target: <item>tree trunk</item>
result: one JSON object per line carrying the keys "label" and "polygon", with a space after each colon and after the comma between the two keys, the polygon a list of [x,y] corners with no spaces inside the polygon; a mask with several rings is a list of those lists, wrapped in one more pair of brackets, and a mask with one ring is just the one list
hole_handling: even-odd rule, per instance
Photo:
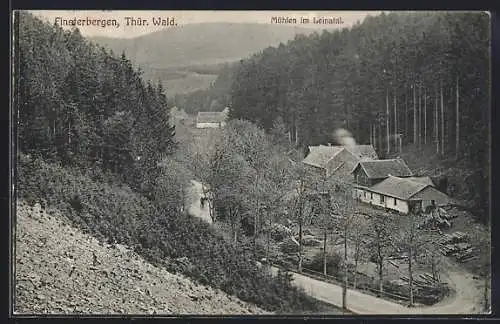
{"label": "tree trunk", "polygon": [[413,268],[414,247],[415,223],[415,216],[413,212],[409,214],[411,218],[409,221],[411,222],[410,225],[410,231],[408,241],[408,265],[409,287],[409,305],[411,308],[414,304],[413,287],[413,271],[412,266]]}
{"label": "tree trunk", "polygon": [[386,144],[387,150],[387,154],[391,153],[390,152],[390,140],[389,136],[390,132],[390,128],[389,117],[390,117],[389,108],[388,89],[386,92],[386,138],[387,142]]}
{"label": "tree trunk", "polygon": [[377,132],[378,134],[379,146],[378,146],[380,151],[378,152],[382,152],[383,148],[382,139],[382,128],[379,124],[378,128],[378,132]]}
{"label": "tree trunk", "polygon": [[233,237],[233,245],[236,246],[237,244],[237,228],[236,224],[237,222],[234,218],[234,214],[230,207],[229,211],[229,215],[231,222],[231,226]]}
{"label": "tree trunk", "polygon": [[408,264],[409,284],[409,302],[410,306],[413,306],[414,305],[413,286],[413,274],[412,267],[413,263],[412,256],[412,249],[413,249],[410,245],[409,253]]}
{"label": "tree trunk", "polygon": [[298,126],[296,121],[295,124],[295,146],[298,146],[299,141],[298,130]]}
{"label": "tree trunk", "polygon": [[406,141],[407,139],[409,134],[408,133],[408,98],[406,88],[405,91],[405,116],[404,120],[405,126],[405,132],[404,130],[405,136]]}
{"label": "tree trunk", "polygon": [[373,126],[374,125],[370,124],[370,144],[373,145]]}
{"label": "tree trunk", "polygon": [[441,154],[444,155],[445,151],[445,131],[444,112],[444,105],[443,92],[442,83],[441,85],[440,89],[440,93],[441,113]]}
{"label": "tree trunk", "polygon": [[[258,193],[257,192],[256,205],[256,209],[254,212],[254,223],[253,244],[253,249],[254,257],[258,256],[257,255],[257,243],[258,223],[258,218],[260,211],[260,201],[258,197]],[[258,172],[255,180],[254,189],[256,193],[258,189],[259,176]]]}
{"label": "tree trunk", "polygon": [[418,120],[417,124],[418,136],[418,148],[420,149],[422,146],[422,89],[419,85],[418,90]]}
{"label": "tree trunk", "polygon": [[209,214],[212,220],[212,223],[215,223],[216,219],[215,206],[215,202],[211,201],[213,200],[209,198],[207,201],[208,203],[209,210]]}
{"label": "tree trunk", "polygon": [[396,147],[398,146],[397,139],[398,130],[397,127],[398,126],[397,119],[397,103],[396,92],[397,90],[395,88],[394,97],[394,136],[394,148],[395,152],[398,148]]}
{"label": "tree trunk", "polygon": [[379,292],[378,296],[380,297],[383,292],[383,259],[379,257],[378,267],[379,283]]}
{"label": "tree trunk", "polygon": [[438,280],[436,265],[435,255],[431,255],[431,270],[433,279],[436,281]]}
{"label": "tree trunk", "polygon": [[459,105],[459,89],[458,78],[457,76],[456,83],[456,159],[460,158],[459,157],[460,148],[459,141],[459,122],[460,118]]}
{"label": "tree trunk", "polygon": [[358,261],[358,257],[356,257],[354,261],[354,265],[353,282],[353,289],[356,289],[357,287],[357,275]]}
{"label": "tree trunk", "polygon": [[327,229],[325,225],[323,236],[324,240],[323,249],[323,273],[326,277],[327,273]]}
{"label": "tree trunk", "polygon": [[436,152],[438,155],[440,151],[439,148],[439,123],[438,104],[438,91],[436,87],[435,107],[434,112],[434,131],[436,147]]}
{"label": "tree trunk", "polygon": [[426,89],[424,89],[424,145],[428,144],[427,143],[427,108],[426,104],[427,100],[426,101],[427,96]]}
{"label": "tree trunk", "polygon": [[413,87],[413,136],[413,142],[416,147],[417,144],[417,115],[416,96],[416,85],[414,82]]}
{"label": "tree trunk", "polygon": [[267,238],[266,255],[266,260],[269,264],[270,245],[270,237],[272,224],[271,220],[269,216],[269,213],[267,213],[268,223]]}
{"label": "tree trunk", "polygon": [[299,240],[298,261],[298,272],[301,273],[302,271],[302,214],[299,220]]}
{"label": "tree trunk", "polygon": [[344,232],[344,277],[342,293],[342,307],[343,309],[347,309],[347,293],[348,281],[347,252],[347,228]]}

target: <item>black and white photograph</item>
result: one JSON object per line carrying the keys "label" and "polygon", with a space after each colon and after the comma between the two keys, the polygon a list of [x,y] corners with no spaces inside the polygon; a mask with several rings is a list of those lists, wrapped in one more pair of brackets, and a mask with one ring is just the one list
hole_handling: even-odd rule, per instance
{"label": "black and white photograph", "polygon": [[12,12],[11,53],[11,112],[15,128],[12,138],[15,149],[11,241],[12,315],[228,316],[310,315],[491,315],[491,126],[491,15],[485,11],[228,11],[25,10]]}

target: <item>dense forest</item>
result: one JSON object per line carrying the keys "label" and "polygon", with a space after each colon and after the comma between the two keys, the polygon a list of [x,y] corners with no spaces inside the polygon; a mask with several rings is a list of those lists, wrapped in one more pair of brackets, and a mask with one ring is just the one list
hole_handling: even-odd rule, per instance
{"label": "dense forest", "polygon": [[203,221],[188,214],[185,207],[185,190],[192,176],[175,137],[175,128],[170,123],[166,94],[161,84],[153,85],[142,80],[140,71],[135,69],[125,55],[118,56],[86,40],[77,29],[69,31],[47,24],[24,12],[19,12],[15,18],[14,102],[17,134],[16,198],[25,200],[32,206],[38,202],[60,210],[76,226],[104,242],[125,244],[154,264],[182,274],[272,311],[285,312],[305,310],[312,311],[317,310],[316,302],[291,284],[291,277],[281,271],[277,277],[260,270],[245,251],[227,243],[221,235]]}
{"label": "dense forest", "polygon": [[487,211],[489,166],[488,115],[490,100],[490,37],[489,16],[485,13],[433,12],[406,13],[398,12],[368,18],[351,28],[307,36],[299,35],[292,41],[275,47],[270,47],[244,60],[235,68],[231,88],[231,118],[251,120],[267,130],[271,129],[277,120],[282,120],[291,142],[301,147],[332,141],[333,131],[341,126],[352,132],[357,142],[374,144],[381,157],[399,154],[396,140],[400,133],[404,149],[418,152],[423,150],[453,161],[452,165],[471,170],[466,176],[470,192],[464,198],[483,211]]}
{"label": "dense forest", "polygon": [[143,170],[155,166],[163,156],[174,151],[174,127],[169,125],[166,104],[167,100],[161,84],[153,85],[142,81],[140,71],[136,71],[123,53],[119,58],[107,52],[101,47],[86,41],[78,30],[68,31],[48,24],[21,13],[22,24],[19,30],[19,54],[16,59],[17,77],[14,89],[18,107],[18,149],[23,153],[39,156],[47,161],[60,163],[64,166],[94,169],[98,172],[111,173],[118,175],[135,187],[141,185]]}

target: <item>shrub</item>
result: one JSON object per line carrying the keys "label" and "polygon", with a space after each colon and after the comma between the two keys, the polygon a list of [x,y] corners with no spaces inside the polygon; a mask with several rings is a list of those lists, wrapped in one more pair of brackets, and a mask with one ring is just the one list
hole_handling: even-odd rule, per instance
{"label": "shrub", "polygon": [[270,235],[273,240],[280,242],[291,235],[292,231],[287,227],[281,224],[273,223],[270,229]]}
{"label": "shrub", "polygon": [[299,245],[294,241],[290,238],[287,239],[280,243],[280,250],[284,253],[288,254],[293,253],[297,253],[299,250]]}
{"label": "shrub", "polygon": [[[327,254],[327,274],[337,276],[342,266],[342,258],[336,253],[331,252]],[[315,254],[311,260],[304,262],[304,267],[314,271],[323,272],[323,266],[324,262],[323,257],[323,251]]]}

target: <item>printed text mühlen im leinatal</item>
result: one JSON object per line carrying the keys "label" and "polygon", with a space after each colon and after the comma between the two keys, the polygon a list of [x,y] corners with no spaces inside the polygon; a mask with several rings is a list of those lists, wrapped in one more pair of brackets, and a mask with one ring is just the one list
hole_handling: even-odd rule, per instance
{"label": "printed text m\u00fchlen im leinatal", "polygon": [[344,23],[342,17],[314,17],[310,18],[306,17],[302,17],[298,18],[282,16],[272,16],[271,19],[271,23],[276,24],[321,24],[325,25],[327,24],[336,25],[340,25]]}

